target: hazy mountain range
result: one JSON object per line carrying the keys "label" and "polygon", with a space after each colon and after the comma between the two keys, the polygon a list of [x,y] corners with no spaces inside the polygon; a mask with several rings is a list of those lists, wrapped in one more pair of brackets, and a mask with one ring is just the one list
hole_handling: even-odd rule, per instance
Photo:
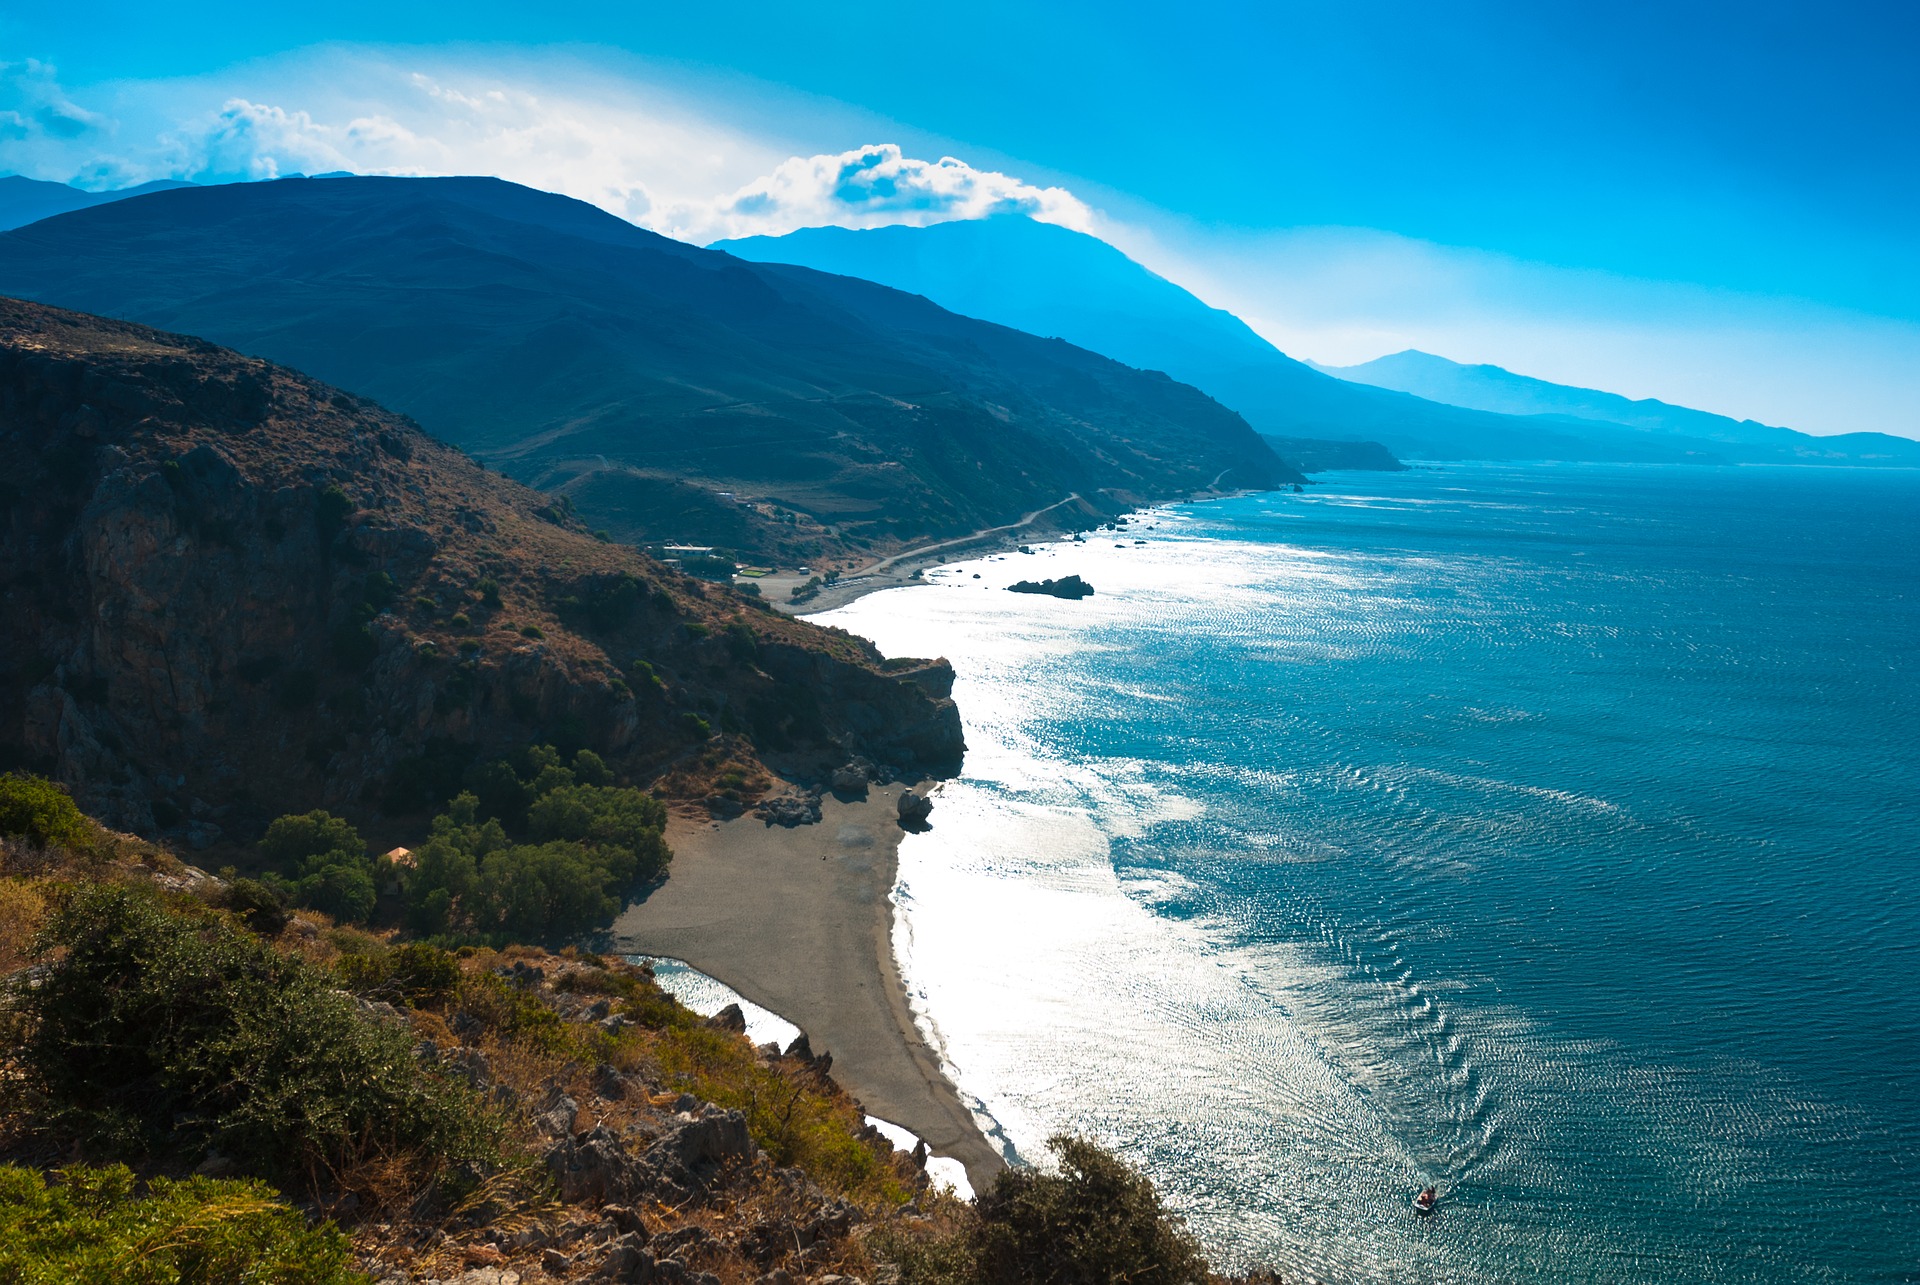
{"label": "hazy mountain range", "polygon": [[[1393,357],[1349,370],[1327,370],[1288,358],[1233,315],[1212,307],[1096,238],[1015,215],[984,220],[866,230],[819,228],[719,243],[716,248],[758,261],[795,263],[913,290],[956,312],[1062,338],[1137,366],[1160,369],[1213,395],[1271,437],[1372,438],[1404,457],[1729,462],[1758,460],[1849,463],[1920,462],[1920,446],[1878,433],[1822,438],[1678,408],[1568,389],[1497,372],[1530,388],[1529,396],[1489,378],[1443,378]],[[1657,428],[1645,409],[1663,407]],[[1623,419],[1623,407],[1643,408]]]}
{"label": "hazy mountain range", "polygon": [[1823,437],[1669,404],[1655,399],[1632,400],[1616,394],[1559,384],[1519,375],[1494,365],[1465,365],[1416,350],[1407,350],[1352,367],[1315,367],[1345,380],[1482,410],[1517,415],[1561,417],[1625,428],[1636,432],[1715,443],[1727,457],[1737,460],[1774,460],[1786,456],[1802,462],[1891,463],[1920,464],[1920,442],[1880,433],[1855,433]]}
{"label": "hazy mountain range", "polygon": [[179,180],[157,180],[129,188],[100,192],[89,192],[66,184],[32,179],[17,175],[0,176],[0,231],[22,226],[52,216],[150,193],[194,185]]}
{"label": "hazy mountain range", "polygon": [[[0,292],[186,332],[284,363],[413,415],[428,429],[542,488],[565,492],[588,519],[623,539],[688,539],[793,556],[989,526],[1077,493],[1106,511],[1219,485],[1261,488],[1299,479],[1236,414],[1191,388],[1064,343],[955,315],[911,294],[802,268],[759,265],[654,235],[585,203],[491,179],[326,178],[186,188],[79,210],[0,235]],[[747,496],[770,499],[777,512],[738,505]]]}

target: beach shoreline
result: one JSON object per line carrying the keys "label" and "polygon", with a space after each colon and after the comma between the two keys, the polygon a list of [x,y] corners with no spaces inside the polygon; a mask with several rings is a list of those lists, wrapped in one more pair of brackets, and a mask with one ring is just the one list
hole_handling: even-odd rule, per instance
{"label": "beach shoreline", "polygon": [[666,834],[674,853],[670,877],[645,899],[627,906],[612,927],[610,948],[618,953],[676,958],[801,1028],[816,1054],[833,1054],[832,1074],[873,1114],[914,1132],[935,1153],[961,1162],[975,1191],[986,1190],[1005,1162],[980,1129],[918,1027],[893,951],[893,903],[901,831],[895,805],[904,785],[870,786],[865,800],[825,796],[819,823],[789,829],[749,816],[719,822],[675,814]]}
{"label": "beach shoreline", "polygon": [[[768,606],[784,614],[808,618],[838,609],[874,592],[923,584],[922,573],[932,569],[1017,550],[1024,546],[1072,541],[1076,528],[1037,524],[1042,517],[1083,498],[1076,494],[1014,522],[895,554],[818,587],[814,595],[796,604],[788,595],[805,581],[793,574],[772,574],[751,581]],[[1140,503],[1100,518],[1096,524],[1077,529],[1089,535],[1106,523],[1119,522],[1168,506],[1229,498],[1250,492],[1206,490],[1161,501]]]}

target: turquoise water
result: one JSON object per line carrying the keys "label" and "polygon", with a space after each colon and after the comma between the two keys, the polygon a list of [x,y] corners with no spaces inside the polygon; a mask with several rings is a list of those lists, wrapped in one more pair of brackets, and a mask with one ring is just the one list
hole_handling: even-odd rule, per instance
{"label": "turquoise water", "polygon": [[[986,1124],[1025,1157],[1060,1127],[1098,1134],[1147,1168],[1219,1253],[1337,1281],[1920,1281],[1920,871],[1920,476],[1898,472],[1491,466],[1333,476],[1307,494],[1258,495],[1150,513],[1126,532],[941,570],[928,586],[875,595],[827,616],[897,654],[948,654],[971,743],[965,777],[942,788],[933,830],[903,848],[897,945],[923,1018]],[[1010,580],[1075,571],[1100,589],[1082,604],[1003,593]],[[1445,1192],[1438,1215],[1417,1220],[1406,1200],[1428,1181]]]}

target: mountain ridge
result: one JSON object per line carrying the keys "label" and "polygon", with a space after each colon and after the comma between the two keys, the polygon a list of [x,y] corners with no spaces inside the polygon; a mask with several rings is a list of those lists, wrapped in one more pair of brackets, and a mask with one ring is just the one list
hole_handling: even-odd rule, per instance
{"label": "mountain ridge", "polygon": [[[1315,364],[1315,368],[1336,377],[1499,413],[1558,417],[1617,425],[1640,433],[1685,436],[1720,444],[1722,448],[1752,448],[1751,459],[1765,459],[1785,453],[1796,458],[1920,463],[1920,443],[1894,435],[1868,432],[1818,435],[1695,409],[1653,398],[1631,399],[1622,395],[1525,376],[1496,365],[1459,363],[1414,348],[1351,366],[1338,367]],[[1751,454],[1737,449],[1731,452],[1737,459]]]}
{"label": "mountain ridge", "polygon": [[1281,352],[1230,312],[1215,308],[1094,236],[1013,214],[984,219],[870,229],[808,228],[781,236],[719,241],[711,247],[760,262],[791,262],[915,291],[952,310],[1040,334],[1052,334],[1137,367],[1159,370],[1201,389],[1240,413],[1268,439],[1375,440],[1397,456],[1437,459],[1487,457],[1681,461],[1699,454],[1685,445],[1642,441],[1596,441],[1575,425],[1459,407],[1337,379]]}
{"label": "mountain ridge", "polygon": [[155,192],[196,185],[180,180],[155,180],[127,188],[98,192],[91,192],[65,184],[10,174],[0,176],[0,231],[4,231],[59,214]]}
{"label": "mountain ridge", "polygon": [[567,495],[587,519],[621,539],[733,545],[797,561],[985,527],[1077,492],[1097,500],[1081,518],[1200,490],[1224,473],[1228,485],[1256,488],[1299,480],[1237,415],[1193,389],[1077,348],[960,316],[886,287],[798,268],[760,265],[651,234],[587,204],[492,179],[298,179],[163,192],[60,216],[0,236],[0,291],[193,333],[271,358],[379,400],[526,482]]}

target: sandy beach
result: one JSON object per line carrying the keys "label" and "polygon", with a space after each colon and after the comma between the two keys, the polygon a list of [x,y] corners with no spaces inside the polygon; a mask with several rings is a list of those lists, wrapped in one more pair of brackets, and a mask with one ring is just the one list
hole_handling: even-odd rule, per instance
{"label": "sandy beach", "polygon": [[667,834],[674,853],[669,879],[644,901],[629,906],[614,923],[611,945],[617,952],[678,958],[801,1027],[815,1051],[833,1054],[833,1074],[874,1115],[914,1131],[937,1154],[961,1161],[978,1191],[1004,1166],[945,1077],[914,1021],[893,955],[891,902],[901,832],[896,819],[897,784],[872,788],[865,802],[825,797],[820,823],[788,829],[748,816],[718,823],[674,816]]}

